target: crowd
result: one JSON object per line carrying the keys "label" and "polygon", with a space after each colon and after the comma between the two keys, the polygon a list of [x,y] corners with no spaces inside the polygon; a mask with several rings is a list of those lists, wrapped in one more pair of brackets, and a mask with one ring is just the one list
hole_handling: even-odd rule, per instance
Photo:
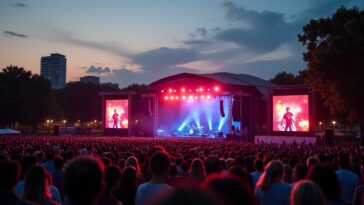
{"label": "crowd", "polygon": [[84,205],[118,205],[167,205],[172,204],[233,205],[237,204],[258,205],[329,205],[350,204],[357,205],[364,204],[364,152],[355,146],[340,146],[326,147],[321,145],[303,144],[280,145],[274,144],[256,144],[204,139],[189,139],[94,137],[79,136],[69,137],[55,137],[11,136],[9,137],[0,137],[0,204]]}

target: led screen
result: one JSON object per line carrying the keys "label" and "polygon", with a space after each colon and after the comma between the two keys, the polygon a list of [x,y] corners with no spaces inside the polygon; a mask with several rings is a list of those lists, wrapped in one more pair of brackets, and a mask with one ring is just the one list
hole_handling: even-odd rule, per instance
{"label": "led screen", "polygon": [[113,128],[115,129],[128,128],[128,100],[122,99],[124,100],[106,100],[105,105],[105,119],[106,123],[105,124],[105,128]]}
{"label": "led screen", "polygon": [[297,131],[304,132],[309,132],[309,99],[308,95],[283,95],[281,96],[273,96],[272,102],[273,108],[272,107],[273,115],[273,131],[293,132]]}

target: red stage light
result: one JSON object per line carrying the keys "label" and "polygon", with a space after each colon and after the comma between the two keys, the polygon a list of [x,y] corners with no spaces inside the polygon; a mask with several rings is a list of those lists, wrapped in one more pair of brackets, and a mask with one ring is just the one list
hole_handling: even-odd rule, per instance
{"label": "red stage light", "polygon": [[216,92],[219,91],[219,87],[217,86],[216,85],[214,89]]}
{"label": "red stage light", "polygon": [[164,90],[161,90],[162,93],[164,93]]}
{"label": "red stage light", "polygon": [[211,95],[207,95],[207,99],[211,99]]}
{"label": "red stage light", "polygon": [[183,88],[182,87],[181,92],[185,92],[185,88]]}
{"label": "red stage light", "polygon": [[182,96],[182,99],[185,100],[186,98],[186,96]]}
{"label": "red stage light", "polygon": [[198,99],[197,95],[196,97],[195,95],[195,99]]}
{"label": "red stage light", "polygon": [[205,99],[205,96],[203,95],[202,94],[201,99]]}
{"label": "red stage light", "polygon": [[209,91],[210,91],[210,88],[206,89]]}
{"label": "red stage light", "polygon": [[199,91],[202,92],[203,90],[203,88],[199,88]]}
{"label": "red stage light", "polygon": [[171,96],[170,99],[173,100],[174,100],[174,96]]}
{"label": "red stage light", "polygon": [[169,99],[168,96],[165,96],[164,99],[167,100]]}
{"label": "red stage light", "polygon": [[170,94],[172,91],[171,87],[168,91]]}
{"label": "red stage light", "polygon": [[173,92],[176,92],[176,90],[173,90]]}
{"label": "red stage light", "polygon": [[198,90],[200,89],[196,89],[196,92],[200,91]]}
{"label": "red stage light", "polygon": [[193,96],[191,95],[190,94],[189,99],[193,99]]}
{"label": "red stage light", "polygon": [[189,88],[189,92],[192,92],[191,88],[190,90]]}

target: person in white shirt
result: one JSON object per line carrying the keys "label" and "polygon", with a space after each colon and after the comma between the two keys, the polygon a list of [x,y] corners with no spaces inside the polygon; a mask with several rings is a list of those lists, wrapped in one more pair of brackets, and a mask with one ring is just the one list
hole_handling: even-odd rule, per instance
{"label": "person in white shirt", "polygon": [[166,152],[162,151],[158,151],[152,155],[150,162],[150,166],[152,174],[152,178],[151,181],[145,183],[140,185],[137,189],[135,200],[136,205],[145,205],[152,202],[156,200],[164,194],[171,192],[174,189],[166,183],[169,175],[171,162],[169,156]]}

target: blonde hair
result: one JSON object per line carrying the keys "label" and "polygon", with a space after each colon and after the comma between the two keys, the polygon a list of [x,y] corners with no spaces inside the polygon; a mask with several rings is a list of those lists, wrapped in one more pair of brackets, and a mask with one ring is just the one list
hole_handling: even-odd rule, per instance
{"label": "blonde hair", "polygon": [[281,161],[277,160],[274,160],[270,162],[265,166],[264,172],[260,177],[257,183],[257,188],[259,188],[263,191],[269,191],[269,189],[274,181],[278,179],[281,180],[283,175],[283,164]]}
{"label": "blonde hair", "polygon": [[290,197],[291,205],[327,205],[324,194],[323,193],[319,186],[317,185],[313,182],[309,180],[302,180],[294,184]]}
{"label": "blonde hair", "polygon": [[125,162],[125,167],[131,166],[135,168],[136,169],[138,174],[140,174],[140,168],[138,159],[134,156],[131,156],[127,158]]}
{"label": "blonde hair", "polygon": [[201,159],[197,158],[192,161],[192,162],[190,170],[190,178],[194,180],[198,180],[203,181],[205,178],[205,172],[203,163]]}

